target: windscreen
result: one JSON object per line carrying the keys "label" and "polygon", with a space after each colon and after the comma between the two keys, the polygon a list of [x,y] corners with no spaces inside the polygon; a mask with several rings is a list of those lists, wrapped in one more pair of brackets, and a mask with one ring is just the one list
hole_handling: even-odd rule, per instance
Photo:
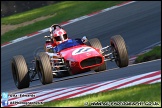
{"label": "windscreen", "polygon": [[56,52],[60,52],[62,50],[75,46],[85,44],[80,40],[82,39],[70,39],[56,46],[54,49]]}

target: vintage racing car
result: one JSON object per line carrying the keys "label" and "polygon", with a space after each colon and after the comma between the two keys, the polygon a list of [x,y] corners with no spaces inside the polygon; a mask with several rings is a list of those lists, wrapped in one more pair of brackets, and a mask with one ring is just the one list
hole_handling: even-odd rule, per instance
{"label": "vintage racing car", "polygon": [[[54,48],[52,48],[47,52],[41,52],[36,55],[32,63],[33,67],[29,68],[26,62],[24,57],[21,55],[14,56],[11,61],[11,65],[13,78],[16,86],[19,89],[25,88],[29,87],[30,83],[31,82],[39,79],[42,84],[48,84],[53,82],[53,78],[58,77],[65,77],[63,76],[78,74],[83,72],[87,72],[93,70],[97,72],[103,71],[107,69],[106,65],[106,61],[115,61],[118,67],[122,68],[128,66],[129,58],[128,59],[128,54],[125,42],[121,35],[116,35],[111,37],[109,46],[103,47],[102,46],[98,38],[89,39],[86,43],[82,42],[82,39],[70,39],[60,44]],[[51,36],[44,36],[47,38],[46,42],[48,42],[50,37]],[[38,75],[38,77],[36,80],[36,75]],[[87,37],[82,37],[85,38]]]}

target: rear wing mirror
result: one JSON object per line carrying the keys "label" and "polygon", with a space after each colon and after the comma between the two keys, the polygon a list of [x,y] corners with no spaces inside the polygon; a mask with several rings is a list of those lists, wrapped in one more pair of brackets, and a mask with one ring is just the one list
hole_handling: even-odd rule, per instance
{"label": "rear wing mirror", "polygon": [[81,40],[82,40],[83,43],[86,43],[88,40],[86,36],[83,36]]}

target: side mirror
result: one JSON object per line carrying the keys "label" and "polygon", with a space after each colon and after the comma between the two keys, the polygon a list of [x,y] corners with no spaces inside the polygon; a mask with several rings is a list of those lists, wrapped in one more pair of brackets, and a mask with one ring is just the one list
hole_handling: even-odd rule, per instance
{"label": "side mirror", "polygon": [[88,40],[86,36],[83,36],[81,40],[82,40],[83,43],[86,43]]}

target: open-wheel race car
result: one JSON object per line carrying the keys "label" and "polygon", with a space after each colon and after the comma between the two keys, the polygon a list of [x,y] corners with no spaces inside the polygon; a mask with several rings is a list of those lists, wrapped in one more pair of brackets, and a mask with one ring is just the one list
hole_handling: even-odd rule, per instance
{"label": "open-wheel race car", "polygon": [[[93,70],[96,72],[107,70],[106,61],[115,61],[118,67],[122,68],[128,66],[129,58],[128,59],[128,54],[125,42],[121,35],[116,35],[111,37],[110,41],[110,45],[103,47],[102,46],[99,40],[100,39],[95,38],[91,39],[88,40],[85,36],[82,38],[87,39],[87,42],[83,42],[82,39],[70,39],[58,45],[54,48],[49,48],[50,50],[38,53],[34,58],[33,63],[32,61],[33,67],[28,67],[24,57],[21,55],[14,56],[11,61],[11,65],[13,78],[16,86],[19,90],[20,89],[29,87],[30,83],[31,82],[39,79],[42,84],[48,84],[53,82],[53,78],[58,77],[65,77],[65,76],[77,74],[90,71]],[[50,42],[49,41],[50,36],[44,36],[47,38],[46,43]],[[38,75],[38,77],[36,80],[36,75]]]}

